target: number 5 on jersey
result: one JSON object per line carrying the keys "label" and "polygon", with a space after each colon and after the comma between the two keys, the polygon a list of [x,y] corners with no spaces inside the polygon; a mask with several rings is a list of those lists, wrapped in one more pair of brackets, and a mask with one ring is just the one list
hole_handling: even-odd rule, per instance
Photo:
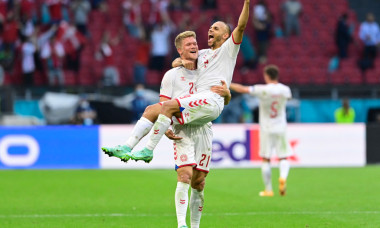
{"label": "number 5 on jersey", "polygon": [[278,114],[278,101],[273,101],[271,104],[271,109],[270,118],[276,118]]}

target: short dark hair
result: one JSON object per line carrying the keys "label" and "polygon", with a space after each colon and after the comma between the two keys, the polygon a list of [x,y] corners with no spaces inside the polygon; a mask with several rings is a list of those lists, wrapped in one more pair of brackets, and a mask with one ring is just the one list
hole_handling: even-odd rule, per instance
{"label": "short dark hair", "polygon": [[279,70],[277,66],[272,64],[267,66],[264,69],[264,73],[268,75],[271,80],[278,80],[279,78]]}
{"label": "short dark hair", "polygon": [[232,31],[230,25],[224,22],[222,22],[226,25],[226,29],[229,36],[231,36]]}
{"label": "short dark hair", "polygon": [[230,25],[223,21],[218,21],[216,22],[220,22],[224,24],[225,26],[226,31],[228,34],[230,38],[232,31],[232,30],[230,26]]}

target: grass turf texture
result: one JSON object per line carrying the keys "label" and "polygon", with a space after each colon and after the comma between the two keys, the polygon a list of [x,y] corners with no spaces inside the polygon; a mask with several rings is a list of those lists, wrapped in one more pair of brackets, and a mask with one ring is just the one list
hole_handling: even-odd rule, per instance
{"label": "grass turf texture", "polygon": [[[16,170],[12,171],[0,171],[0,227],[39,227],[129,227],[133,228],[144,227],[176,227],[174,200],[174,193],[176,185],[176,172],[166,170],[43,170]],[[257,193],[262,189],[261,173],[259,169],[248,169],[212,170],[207,179],[204,213],[201,222],[201,227],[325,227],[380,227],[380,184],[379,180],[380,166],[371,166],[363,168],[296,168],[291,170],[288,182],[288,195],[281,198],[277,192],[278,169],[272,169],[275,194],[274,198],[260,198]]]}

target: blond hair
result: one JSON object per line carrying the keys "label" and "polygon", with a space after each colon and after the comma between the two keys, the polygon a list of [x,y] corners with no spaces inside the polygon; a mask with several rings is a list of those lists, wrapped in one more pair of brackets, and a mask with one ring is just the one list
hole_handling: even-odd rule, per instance
{"label": "blond hair", "polygon": [[179,49],[180,49],[182,45],[182,41],[186,38],[190,37],[194,37],[196,40],[196,35],[194,31],[187,31],[180,33],[175,39],[175,43],[174,43],[176,48]]}

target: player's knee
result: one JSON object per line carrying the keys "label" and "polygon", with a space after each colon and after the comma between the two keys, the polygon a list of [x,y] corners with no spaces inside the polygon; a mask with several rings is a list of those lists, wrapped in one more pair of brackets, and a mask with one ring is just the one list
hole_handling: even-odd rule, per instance
{"label": "player's knee", "polygon": [[204,189],[205,185],[205,178],[200,178],[193,180],[191,185],[193,186],[190,186],[194,189],[198,189],[196,190],[201,191]]}
{"label": "player's knee", "polygon": [[162,106],[162,113],[163,113],[167,114],[166,113],[174,115],[173,114],[178,111],[178,104],[174,101],[170,101],[168,102],[164,102]]}
{"label": "player's knee", "polygon": [[185,172],[181,172],[183,173],[179,173],[178,176],[178,181],[181,182],[185,183],[190,184],[192,176],[191,173]]}
{"label": "player's knee", "polygon": [[262,158],[262,161],[268,163],[270,163],[270,159],[264,158]]}

